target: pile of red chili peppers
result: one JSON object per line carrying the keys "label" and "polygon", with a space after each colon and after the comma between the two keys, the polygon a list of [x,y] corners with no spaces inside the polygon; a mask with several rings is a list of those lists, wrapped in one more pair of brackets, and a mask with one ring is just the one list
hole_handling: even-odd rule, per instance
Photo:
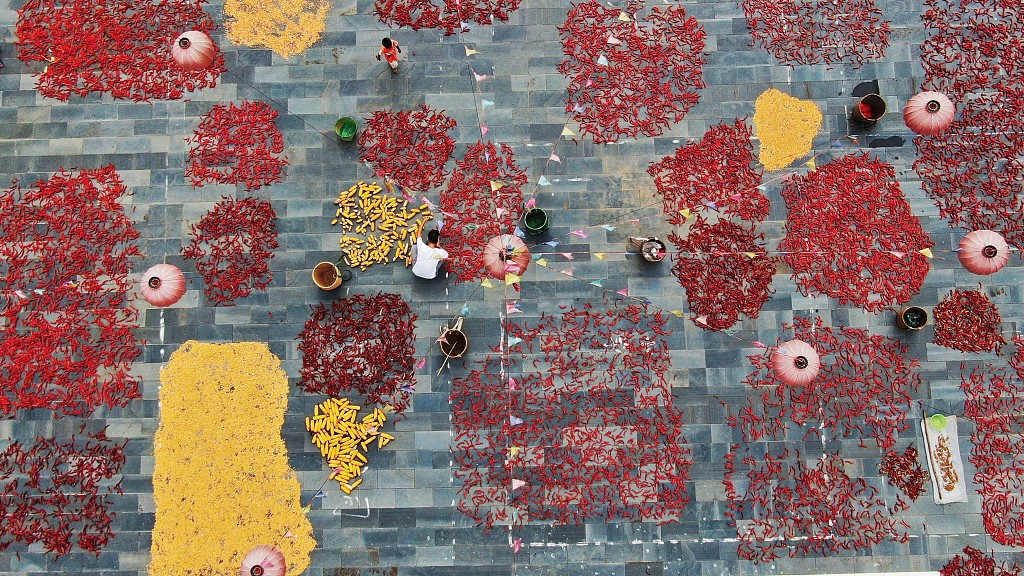
{"label": "pile of red chili peppers", "polygon": [[282,180],[283,167],[288,164],[287,159],[277,156],[284,151],[283,136],[274,123],[278,112],[263,102],[244,101],[239,105],[216,105],[203,117],[193,136],[185,140],[192,145],[185,174],[194,186],[202,186],[204,182],[226,184],[244,183],[247,192]]}
{"label": "pile of red chili peppers", "polygon": [[544,314],[536,326],[508,324],[508,356],[483,360],[468,376],[454,380],[451,395],[454,428],[453,453],[461,484],[457,508],[487,529],[497,522],[518,525],[534,521],[579,524],[597,518],[610,522],[625,520],[665,523],[676,521],[690,499],[686,488],[691,460],[682,435],[682,412],[675,406],[666,374],[670,366],[667,342],[666,318],[639,305],[586,305],[582,309],[568,308],[559,316]]}
{"label": "pile of red chili peppers", "polygon": [[698,143],[690,143],[677,149],[674,156],[668,156],[648,167],[648,173],[653,176],[657,190],[663,200],[663,210],[671,225],[682,225],[687,221],[681,210],[696,211],[701,208],[713,206],[723,214],[750,221],[763,221],[769,214],[769,200],[758,187],[763,175],[753,151],[752,132],[744,120],[737,119],[734,124],[719,124],[712,127]]}
{"label": "pile of red chili peppers", "polygon": [[[854,480],[845,471],[843,460],[836,454],[826,452],[811,466],[798,451],[788,449],[760,456],[745,452],[741,460],[747,471],[743,480],[733,480],[736,470],[737,443],[726,457],[725,484],[729,510],[724,515],[743,525],[736,531],[739,538],[738,557],[758,563],[771,562],[787,551],[790,558],[816,553],[825,554],[868,548],[887,539],[903,543],[909,541],[908,525],[894,516],[907,507],[901,497],[890,507],[880,495],[878,490],[861,478]],[[747,486],[741,495],[737,489],[736,483]]]}
{"label": "pile of red chili peppers", "polygon": [[833,64],[843,63],[859,69],[867,60],[882,58],[889,43],[890,21],[880,19],[883,13],[872,0],[741,0],[749,29],[755,42],[784,64],[793,65]]}
{"label": "pile of red chili peppers", "polygon": [[909,444],[903,454],[892,451],[887,452],[879,466],[879,473],[885,476],[890,484],[898,488],[914,502],[925,492],[925,484],[929,478],[929,474],[923,470],[919,462],[918,452],[914,444]]}
{"label": "pile of red chili peppers", "polygon": [[977,549],[968,546],[963,549],[962,554],[958,554],[944,567],[939,572],[941,576],[1020,576],[1022,570],[1015,565],[998,564],[994,558]]}
{"label": "pile of red chili peppers", "polygon": [[78,172],[62,171],[36,183],[33,189],[23,190],[16,184],[0,193],[0,213],[4,214],[0,237],[0,329],[0,413],[9,417],[22,409],[50,409],[58,415],[89,416],[98,406],[119,407],[138,397],[139,378],[130,374],[131,363],[142,353],[133,331],[138,327],[138,313],[128,297],[134,286],[129,277],[133,263],[141,257],[137,242],[139,235],[120,202],[127,189],[112,166]]}
{"label": "pile of red chili peppers", "polygon": [[1024,67],[1018,55],[1024,48],[1024,15],[1018,3],[989,0],[968,3],[946,0],[925,0],[926,12],[921,17],[930,34],[922,46],[922,63],[926,77],[921,88],[945,93],[957,105],[957,120],[939,136],[914,138],[919,156],[913,167],[922,179],[922,185],[938,206],[942,217],[949,219],[951,226],[970,230],[991,229],[1000,231],[1010,244],[1018,248],[1024,247],[1024,166],[1018,160],[1024,153],[1024,135],[1019,128],[1024,109]]}
{"label": "pile of red chili peppers", "polygon": [[470,147],[463,158],[457,162],[447,187],[440,196],[440,207],[446,218],[443,229],[444,247],[450,254],[449,270],[455,273],[457,281],[470,281],[482,278],[486,275],[481,259],[481,253],[488,240],[498,235],[512,233],[523,208],[522,186],[528,181],[525,172],[516,164],[512,148],[502,143],[499,148],[489,141],[478,143]]}
{"label": "pile of red chili peppers", "polygon": [[447,133],[456,126],[455,120],[421,103],[419,110],[393,112],[385,110],[377,111],[367,119],[366,126],[360,135],[358,141],[361,153],[360,159],[370,165],[378,177],[386,177],[407,188],[418,191],[426,191],[441,184],[447,176],[445,166],[454,151],[455,142]]}
{"label": "pile of red chili peppers", "polygon": [[1001,334],[1001,318],[995,306],[985,294],[978,290],[966,291],[955,289],[932,310],[935,327],[934,344],[965,352],[998,352],[1007,341]]}
{"label": "pile of red chili peppers", "polygon": [[630,0],[624,9],[608,9],[595,0],[589,0],[572,6],[564,23],[559,29],[566,58],[557,69],[569,79],[569,97],[566,109],[580,124],[581,130],[592,135],[597,143],[618,141],[622,137],[659,136],[674,122],[678,122],[698,101],[697,91],[705,87],[702,75],[705,30],[695,18],[688,17],[682,6],[674,5],[665,9],[651,8],[645,16],[639,13],[644,7],[643,0]]}
{"label": "pile of red chili peppers", "polygon": [[928,259],[919,251],[934,246],[899,189],[892,166],[863,154],[852,154],[823,165],[805,175],[794,175],[781,191],[789,211],[786,223],[786,235],[778,248],[790,266],[801,293],[835,297],[844,305],[852,304],[873,313],[909,301],[920,289],[929,268]]}
{"label": "pile of red chili peppers", "polygon": [[729,328],[737,322],[741,313],[755,319],[771,293],[771,281],[776,269],[775,261],[758,242],[763,242],[763,235],[724,219],[709,225],[702,217],[697,217],[685,238],[672,233],[668,238],[677,248],[672,270],[685,290],[690,311],[701,319],[696,325],[709,331]]}
{"label": "pile of red chili peppers", "polygon": [[323,304],[314,306],[310,317],[297,337],[302,358],[299,387],[307,392],[337,397],[347,393],[359,393],[370,403],[390,405],[398,415],[409,407],[414,386],[415,326],[416,315],[412,313],[409,306],[398,294],[379,293],[375,296],[356,295],[332,302],[329,307]]}
{"label": "pile of red chili peppers", "polygon": [[183,249],[183,257],[196,261],[196,269],[204,278],[206,296],[214,305],[233,304],[236,299],[246,297],[254,291],[266,289],[272,279],[269,263],[274,249],[278,248],[276,221],[276,213],[269,202],[254,198],[234,199],[225,197],[196,224],[191,225],[189,245]]}
{"label": "pile of red chili peppers", "polygon": [[796,315],[792,325],[783,325],[794,330],[794,337],[812,345],[821,358],[821,370],[812,382],[804,387],[787,386],[779,379],[772,368],[770,354],[749,356],[754,369],[743,383],[763,392],[727,420],[731,426],[740,428],[745,442],[785,439],[788,430],[806,429],[805,439],[812,435],[821,437],[826,429],[835,436],[860,438],[862,446],[866,438],[872,438],[883,451],[893,449],[899,433],[908,429],[906,418],[912,395],[919,389],[922,377],[916,372],[917,360],[906,358],[907,347],[899,341],[859,329],[842,326],[835,328],[824,326],[820,318],[813,321]]}
{"label": "pile of red chili peppers", "polygon": [[1014,341],[1018,351],[1010,361],[1011,370],[997,369],[989,365],[974,370],[962,377],[961,388],[967,396],[963,414],[975,423],[976,429],[972,436],[973,445],[970,459],[976,469],[974,480],[980,487],[978,491],[982,498],[983,521],[987,533],[998,543],[1010,546],[1024,546],[1024,499],[1020,487],[1021,479],[1024,475],[1024,389],[1024,339],[1017,337]]}
{"label": "pile of red chili peppers", "polygon": [[0,476],[3,480],[3,492],[0,496],[0,519],[4,527],[0,534],[0,550],[4,550],[17,541],[29,545],[42,542],[43,550],[58,557],[68,554],[76,544],[82,550],[99,554],[113,535],[111,524],[116,514],[109,511],[112,503],[111,494],[122,494],[119,480],[115,485],[107,482],[120,474],[125,460],[123,450],[126,443],[116,444],[101,431],[87,435],[89,440],[81,441],[72,436],[67,442],[39,436],[28,450],[19,442],[12,443],[0,456]]}
{"label": "pile of red chili peppers", "polygon": [[[458,30],[467,31],[470,21],[482,25],[492,25],[494,21],[507,22],[511,13],[519,8],[521,0],[436,0],[375,0],[374,10],[381,22],[391,27],[406,27],[416,30],[424,28],[444,30],[445,35],[452,35]],[[444,3],[438,7],[438,2]]]}
{"label": "pile of red chili peppers", "polygon": [[29,0],[18,12],[17,35],[20,60],[26,63],[47,62],[36,87],[43,96],[65,101],[73,94],[85,96],[92,92],[106,92],[115,98],[145,101],[152,99],[181,99],[185,92],[214,86],[225,67],[223,55],[218,52],[211,66],[204,70],[185,72],[172,61],[171,44],[182,31],[197,30],[208,34],[217,27],[212,18],[203,11],[203,0],[188,2],[165,0],[138,2],[127,0]]}

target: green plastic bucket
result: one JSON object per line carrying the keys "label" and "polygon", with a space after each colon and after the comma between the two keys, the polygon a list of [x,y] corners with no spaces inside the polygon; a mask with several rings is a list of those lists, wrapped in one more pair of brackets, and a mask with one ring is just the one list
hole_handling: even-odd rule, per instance
{"label": "green plastic bucket", "polygon": [[335,123],[335,131],[342,141],[352,141],[355,137],[357,129],[357,125],[355,120],[349,117],[342,117]]}
{"label": "green plastic bucket", "polygon": [[550,223],[548,216],[542,209],[536,208],[531,208],[523,217],[523,229],[528,233],[532,235],[537,235],[549,229]]}

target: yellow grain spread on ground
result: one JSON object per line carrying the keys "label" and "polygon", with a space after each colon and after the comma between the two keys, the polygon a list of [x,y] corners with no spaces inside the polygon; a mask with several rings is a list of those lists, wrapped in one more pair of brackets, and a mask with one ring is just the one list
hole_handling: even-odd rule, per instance
{"label": "yellow grain spread on ground", "polygon": [[760,141],[759,160],[767,171],[783,169],[812,150],[812,141],[820,130],[823,118],[821,111],[813,101],[796,99],[775,89],[769,89],[758,97],[755,104],[755,114],[753,120],[757,136]]}
{"label": "yellow grain spread on ground", "polygon": [[227,37],[234,43],[247,46],[268,48],[284,58],[289,58],[302,52],[319,40],[326,27],[326,19],[331,5],[324,0],[225,0],[224,11],[228,18],[226,22]]}
{"label": "yellow grain spread on ground", "polygon": [[279,359],[262,343],[209,344],[189,341],[173,354],[162,374],[160,426],[155,435],[154,498],[157,510],[149,574],[153,576],[236,576],[239,572],[243,556],[257,544],[277,545],[286,557],[289,575],[300,575],[310,563],[309,554],[316,544],[310,523],[302,509],[299,480],[288,464],[285,444],[281,436],[287,404],[288,382]]}
{"label": "yellow grain spread on ground", "polygon": [[347,190],[343,190],[334,202],[337,207],[332,225],[340,225],[344,232],[339,244],[347,265],[365,270],[373,264],[410,259],[412,247],[416,245],[416,233],[425,222],[433,218],[426,204],[410,208],[408,201],[383,193],[382,187],[375,183],[358,182]]}

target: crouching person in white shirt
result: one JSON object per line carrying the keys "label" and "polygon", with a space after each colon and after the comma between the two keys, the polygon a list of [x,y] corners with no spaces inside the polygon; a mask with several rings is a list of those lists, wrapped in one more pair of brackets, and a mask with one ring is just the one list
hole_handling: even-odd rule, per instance
{"label": "crouching person in white shirt", "polygon": [[435,229],[429,231],[427,235],[427,243],[423,242],[422,235],[417,234],[417,241],[413,255],[412,272],[417,276],[426,279],[432,279],[436,277],[444,262],[450,258],[447,251],[439,247],[439,231]]}

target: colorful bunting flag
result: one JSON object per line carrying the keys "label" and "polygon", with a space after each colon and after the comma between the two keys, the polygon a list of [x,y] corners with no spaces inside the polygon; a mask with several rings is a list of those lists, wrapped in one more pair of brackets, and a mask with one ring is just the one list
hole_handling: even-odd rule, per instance
{"label": "colorful bunting flag", "polygon": [[481,283],[482,286],[486,288],[492,288],[495,286],[494,285],[489,278],[485,278]]}
{"label": "colorful bunting flag", "polygon": [[506,284],[513,284],[518,282],[521,280],[521,276],[511,273],[506,273],[505,280]]}
{"label": "colorful bunting flag", "polygon": [[483,99],[481,100],[482,108],[489,108],[494,106],[494,101]]}
{"label": "colorful bunting flag", "polygon": [[558,156],[553,152],[552,152],[549,158],[549,160],[560,163],[560,157]]}
{"label": "colorful bunting flag", "polygon": [[628,289],[627,287],[626,289],[624,289],[617,291],[617,293],[623,296],[629,296]]}
{"label": "colorful bunting flag", "polygon": [[551,185],[551,183],[544,175],[540,175],[538,182],[538,185],[543,186],[547,186]]}
{"label": "colorful bunting flag", "polygon": [[526,485],[526,482],[522,480],[512,478],[514,479],[511,480],[512,490],[516,490]]}
{"label": "colorful bunting flag", "polygon": [[503,182],[490,180],[490,185],[492,192],[498,191],[500,189],[505,185]]}
{"label": "colorful bunting flag", "polygon": [[581,238],[586,238],[589,236],[581,229],[573,231],[570,233]]}
{"label": "colorful bunting flag", "polygon": [[473,72],[474,77],[477,82],[481,82],[489,77],[489,75],[485,74],[479,74],[475,72]]}
{"label": "colorful bunting flag", "polygon": [[485,123],[484,125],[483,122],[480,127],[480,129],[482,137],[485,137],[489,130]]}
{"label": "colorful bunting flag", "polygon": [[597,280],[592,282],[589,283],[597,287],[603,287],[603,281],[600,279]]}
{"label": "colorful bunting flag", "polygon": [[530,210],[534,208],[536,205],[536,198],[534,197],[530,197],[527,201],[525,205],[526,210]]}
{"label": "colorful bunting flag", "polygon": [[599,260],[603,260],[602,261],[605,259],[606,255],[605,253],[596,252],[592,254]]}
{"label": "colorful bunting flag", "polygon": [[426,359],[427,358],[423,357],[416,363],[415,368],[416,369],[420,369],[424,367],[426,363]]}
{"label": "colorful bunting flag", "polygon": [[630,16],[624,12],[620,12],[620,14],[618,18],[620,21],[624,21],[627,22],[631,20]]}
{"label": "colorful bunting flag", "polygon": [[600,66],[606,66],[608,65],[608,61],[606,57],[604,55],[600,55],[598,59],[597,60],[597,64]]}
{"label": "colorful bunting flag", "polygon": [[510,377],[509,378],[508,383],[508,387],[510,391],[514,391],[517,390],[517,382],[514,378]]}
{"label": "colorful bunting flag", "polygon": [[474,49],[468,48],[470,47],[465,47],[466,56],[470,56],[473,55],[478,54],[478,51]]}
{"label": "colorful bunting flag", "polygon": [[577,134],[574,132],[566,126],[565,128],[564,126],[561,132],[561,136],[573,136]]}
{"label": "colorful bunting flag", "polygon": [[508,337],[508,342],[509,346],[514,346],[522,342],[522,339],[518,337],[510,337],[509,339]]}
{"label": "colorful bunting flag", "polygon": [[607,40],[607,43],[613,45],[621,45],[622,41],[617,38],[613,35],[610,35]]}
{"label": "colorful bunting flag", "polygon": [[574,254],[570,252],[561,252],[560,254],[568,260],[573,260],[574,258]]}
{"label": "colorful bunting flag", "polygon": [[514,446],[510,447],[510,455],[511,457],[515,457],[521,449],[519,448],[521,447]]}
{"label": "colorful bunting flag", "polygon": [[520,551],[521,545],[521,538],[516,538],[513,542],[512,546],[514,553],[518,553]]}
{"label": "colorful bunting flag", "polygon": [[512,426],[516,426],[522,424],[523,420],[513,415],[510,415],[509,419]]}
{"label": "colorful bunting flag", "polygon": [[920,250],[919,249],[919,253],[923,255],[927,258],[929,259],[933,258],[933,254],[930,248],[925,248]]}
{"label": "colorful bunting flag", "polygon": [[553,248],[558,246],[559,244],[559,242],[554,240],[546,242],[544,244],[549,246]]}
{"label": "colorful bunting flag", "polygon": [[613,231],[617,228],[615,226],[607,225],[601,225],[600,227],[606,230],[607,231]]}
{"label": "colorful bunting flag", "polygon": [[812,158],[805,163],[805,166],[810,170],[816,170],[816,165],[815,158],[812,157]]}
{"label": "colorful bunting flag", "polygon": [[547,266],[549,261],[545,258],[541,258],[537,260],[537,264],[541,266]]}

